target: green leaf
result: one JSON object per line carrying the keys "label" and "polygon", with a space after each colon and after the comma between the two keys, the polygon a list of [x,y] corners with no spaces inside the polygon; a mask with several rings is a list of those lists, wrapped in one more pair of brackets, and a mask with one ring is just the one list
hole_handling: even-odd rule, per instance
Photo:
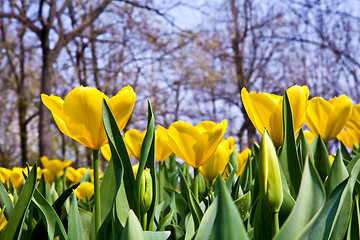
{"label": "green leaf", "polygon": [[69,239],[79,240],[83,239],[82,227],[81,223],[80,216],[78,208],[76,196],[74,191],[73,194],[71,201],[68,217],[68,235]]}
{"label": "green leaf", "polygon": [[0,206],[3,208],[5,208],[4,214],[7,220],[11,216],[13,209],[14,208],[13,203],[6,190],[3,184],[1,182],[0,187]]}
{"label": "green leaf", "polygon": [[188,203],[190,208],[191,214],[192,214],[196,230],[199,226],[200,222],[203,217],[203,213],[199,205],[194,196],[190,190],[183,174],[182,175],[182,171],[179,170],[179,173],[182,186],[183,184],[183,189],[187,198]]}
{"label": "green leaf", "polygon": [[49,203],[41,194],[36,188],[34,194],[34,195],[32,200],[35,205],[39,211],[41,218],[45,225],[47,230],[48,238],[50,240],[54,239],[55,234],[61,238],[59,239],[67,239],[67,237],[66,232],[62,223],[55,211]]}
{"label": "green leaf", "polygon": [[23,187],[17,202],[8,221],[6,226],[1,235],[0,240],[14,239],[17,233],[20,238],[20,233],[23,226],[22,225],[25,214],[28,208],[29,208],[30,202],[33,196],[35,189],[37,177],[37,165],[36,162],[30,173]]}
{"label": "green leaf", "polygon": [[311,147],[314,154],[313,158],[314,164],[319,174],[322,181],[323,183],[330,171],[331,165],[328,153],[327,148],[321,137],[317,138],[314,138],[313,142]]}
{"label": "green leaf", "polygon": [[345,160],[346,159],[347,161],[351,161],[352,158],[350,154],[347,150],[345,145],[341,142],[340,143],[341,152]]}
{"label": "green leaf", "polygon": [[349,174],[343,161],[341,157],[340,149],[338,149],[333,163],[331,167],[329,176],[326,181],[325,184],[325,188],[327,195],[328,197],[332,191],[342,182],[347,178],[348,178]]}
{"label": "green leaf", "polygon": [[137,173],[137,177],[135,181],[135,187],[136,205],[134,209],[135,213],[139,218],[141,216],[140,209],[140,182],[142,178],[143,171],[147,166],[150,170],[152,179],[153,193],[153,197],[151,205],[147,213],[147,221],[149,224],[145,230],[152,230],[153,226],[154,212],[157,193],[157,187],[155,161],[155,128],[154,117],[149,99],[148,101],[148,122],[147,129],[142,145],[138,171]]}
{"label": "green leaf", "polygon": [[296,239],[328,239],[331,233],[334,224],[337,219],[338,214],[342,206],[342,194],[349,180],[345,180],[340,184],[334,190],[327,199],[324,205],[319,213],[310,221],[302,232],[302,234],[298,235]]}
{"label": "green leaf", "polygon": [[282,150],[279,160],[281,165],[292,196],[296,197],[298,193],[300,186],[302,172],[301,171],[301,166],[299,160],[298,154],[297,153],[295,137],[294,132],[294,127],[292,113],[290,104],[286,90],[283,99],[283,122],[284,136]]}
{"label": "green leaf", "polygon": [[319,176],[315,168],[313,163],[307,158],[304,168],[303,173],[302,179],[298,196],[294,207],[290,215],[286,221],[281,228],[277,235],[273,238],[277,240],[283,239],[285,240],[289,239],[289,236],[298,236],[311,219],[318,213],[325,202],[325,191],[323,185]]}
{"label": "green leaf", "polygon": [[83,239],[89,239],[90,230],[91,224],[92,213],[84,210],[80,208],[79,209],[79,214],[81,225],[83,236],[82,240]]}
{"label": "green leaf", "polygon": [[144,239],[149,240],[165,240],[169,238],[171,233],[170,231],[155,231],[157,232],[151,231],[144,231],[143,233]]}
{"label": "green leaf", "polygon": [[222,177],[218,177],[215,183],[219,189],[219,193],[216,197],[214,201],[207,210],[201,222],[195,239],[225,239],[229,240],[234,239],[249,239],[240,215],[235,204],[233,202],[230,194],[226,188],[224,183]]}
{"label": "green leaf", "polygon": [[[103,121],[105,130],[109,141],[109,145],[111,150],[113,166],[111,171],[116,171],[109,174],[109,181],[115,188],[117,190],[112,192],[114,198],[121,183],[122,178],[125,185],[126,195],[131,208],[135,208],[135,196],[134,198],[135,179],[131,162],[123,137],[120,132],[115,119],[108,105],[104,99],[103,104]],[[117,184],[111,183],[111,179],[115,179]],[[110,208],[105,211],[102,206],[102,211],[109,212]],[[104,178],[102,182],[103,185]],[[105,218],[107,214],[103,217]],[[100,204],[103,205],[103,203]]]}
{"label": "green leaf", "polygon": [[248,213],[249,207],[250,209],[251,200],[251,196],[250,192],[247,192],[247,193],[238,199],[234,202],[242,218],[242,219],[246,219],[245,218]]}
{"label": "green leaf", "polygon": [[311,152],[311,148],[303,131],[303,129],[300,129],[297,139],[298,144],[298,148],[299,158],[300,168],[303,169],[305,164],[306,159],[309,153],[312,154]]}
{"label": "green leaf", "polygon": [[359,232],[360,226],[360,218],[359,203],[358,198],[356,195],[355,200],[353,203],[352,214],[350,221],[349,226],[347,230],[347,240],[356,239],[360,239],[360,230]]}
{"label": "green leaf", "polygon": [[138,219],[132,210],[131,211],[130,209],[129,214],[125,227],[125,228],[122,234],[121,239],[122,240],[142,240],[146,239],[144,237],[142,228]]}
{"label": "green leaf", "polygon": [[162,218],[160,220],[158,224],[156,232],[157,231],[161,231],[165,230],[165,227],[171,224],[173,213],[174,215],[174,209],[172,210],[166,215]]}
{"label": "green leaf", "polygon": [[273,227],[274,225],[272,213],[270,212],[269,208],[266,203],[263,199],[264,198],[260,197],[257,202],[255,210],[254,223],[254,239],[258,239],[265,240],[272,239],[273,235]]}

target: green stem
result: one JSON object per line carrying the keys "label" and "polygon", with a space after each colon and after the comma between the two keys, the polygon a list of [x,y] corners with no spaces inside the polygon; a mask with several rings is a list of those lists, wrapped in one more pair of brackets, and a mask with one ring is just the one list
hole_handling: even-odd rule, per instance
{"label": "green stem", "polygon": [[96,237],[100,228],[100,192],[99,173],[99,159],[98,150],[93,150],[93,161],[94,181],[94,188],[95,208],[95,235]]}
{"label": "green stem", "polygon": [[199,172],[198,168],[194,168],[194,193],[196,201],[198,202],[198,184],[199,180],[198,178]]}
{"label": "green stem", "polygon": [[162,168],[163,164],[162,166],[162,162],[159,162],[159,175],[158,173],[159,181],[159,203],[161,203],[162,199],[162,175],[161,171],[163,171]]}
{"label": "green stem", "polygon": [[279,214],[280,213],[276,212],[274,213],[273,214],[273,221],[274,219],[273,224],[274,222],[273,229],[273,236],[274,236],[278,233],[279,229]]}

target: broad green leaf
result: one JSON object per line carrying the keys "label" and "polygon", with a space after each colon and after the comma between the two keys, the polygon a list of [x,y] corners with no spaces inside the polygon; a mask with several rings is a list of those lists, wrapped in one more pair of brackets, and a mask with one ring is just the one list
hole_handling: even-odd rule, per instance
{"label": "broad green leaf", "polygon": [[250,192],[247,192],[246,194],[239,198],[234,202],[243,220],[246,216],[250,207],[251,201],[251,196]]}
{"label": "broad green leaf", "polygon": [[319,176],[312,162],[307,158],[304,168],[299,193],[294,207],[290,215],[283,225],[278,233],[273,239],[280,240],[285,240],[289,239],[289,236],[297,236],[314,216],[320,211],[325,202],[325,191],[323,185]]}
{"label": "broad green leaf", "polygon": [[347,179],[337,186],[337,188],[330,194],[329,198],[327,198],[325,203],[320,212],[306,225],[304,229],[300,235],[291,235],[297,237],[293,239],[329,239],[331,231],[339,213],[342,206],[342,194],[345,188],[349,181]]}
{"label": "broad green leaf", "polygon": [[50,240],[54,239],[54,236],[59,236],[60,239],[67,239],[67,235],[63,225],[60,219],[53,208],[52,207],[49,203],[41,194],[36,188],[34,194],[32,201],[38,209],[42,219],[45,225],[47,230],[48,238]]}
{"label": "broad green leaf", "polygon": [[[113,166],[112,173],[109,177],[110,183],[114,176],[116,180],[116,184],[111,183],[117,190],[112,192],[114,198],[120,185],[122,178],[125,185],[126,195],[131,208],[134,208],[135,201],[134,200],[135,179],[130,159],[123,137],[120,132],[115,119],[108,105],[104,99],[103,104],[103,121],[105,130],[108,138],[112,156],[113,161]],[[107,214],[104,216],[101,216],[105,218]],[[102,207],[102,212],[104,211]],[[103,205],[103,203],[100,204]]]}
{"label": "broad green leaf", "polygon": [[321,137],[317,138],[314,138],[311,148],[314,155],[313,158],[314,164],[319,174],[322,181],[323,182],[328,175],[330,171],[331,165],[328,153],[327,148]]}
{"label": "broad green leaf", "polygon": [[294,127],[292,113],[289,100],[286,91],[285,91],[283,99],[283,122],[284,136],[282,150],[279,160],[282,168],[292,196],[296,197],[298,193],[300,185],[302,172],[301,171],[301,166],[299,160],[298,154],[297,153],[295,137],[294,132]]}
{"label": "broad green leaf", "polygon": [[81,223],[80,218],[75,192],[74,192],[71,200],[69,212],[68,217],[68,235],[69,239],[79,240],[83,239],[82,227]]}
{"label": "broad green leaf", "polygon": [[91,225],[91,221],[92,213],[84,210],[80,208],[79,209],[79,214],[81,225],[83,236],[82,240],[83,239],[89,239],[90,229]]}
{"label": "broad green leaf", "polygon": [[340,141],[340,146],[341,152],[343,156],[343,157],[347,162],[351,161],[352,158],[347,150],[345,145],[341,142]]}
{"label": "broad green leaf", "polygon": [[273,235],[273,227],[274,225],[272,213],[270,212],[269,208],[266,204],[262,197],[261,197],[257,200],[257,204],[255,205],[254,224],[254,239],[258,239],[265,240],[272,239]]}
{"label": "broad green leaf", "polygon": [[333,163],[331,167],[329,176],[326,181],[325,184],[325,188],[327,195],[328,197],[332,191],[342,182],[349,176],[349,174],[343,161],[341,157],[340,149],[338,149]]}
{"label": "broad green leaf", "polygon": [[37,166],[36,162],[29,174],[27,179],[23,187],[16,204],[8,221],[6,226],[1,235],[0,240],[14,239],[17,233],[20,238],[20,234],[17,229],[21,229],[25,213],[29,207],[31,199],[32,199],[35,189],[37,177]]}
{"label": "broad green leaf", "polygon": [[170,231],[155,231],[157,232],[151,231],[144,231],[143,233],[144,239],[149,240],[165,240],[169,238],[171,233]]}
{"label": "broad green leaf", "polygon": [[132,210],[131,211],[130,209],[129,214],[125,227],[125,228],[122,234],[121,239],[122,240],[142,240],[146,239],[144,237],[142,228],[138,219]]}
{"label": "broad green leaf", "polygon": [[234,239],[249,239],[240,215],[232,199],[230,194],[226,188],[222,177],[218,177],[215,183],[219,189],[219,193],[216,197],[214,201],[207,210],[201,222],[195,239],[225,239],[229,240]]}

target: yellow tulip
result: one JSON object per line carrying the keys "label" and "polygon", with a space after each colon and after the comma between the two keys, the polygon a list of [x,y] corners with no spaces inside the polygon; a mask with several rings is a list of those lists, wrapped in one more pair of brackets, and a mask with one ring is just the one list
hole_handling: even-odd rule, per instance
{"label": "yellow tulip", "polygon": [[316,136],[320,136],[326,143],[334,138],[335,138],[345,125],[350,116],[352,109],[352,101],[344,95],[333,98],[327,101],[320,97],[315,97],[308,101],[308,104],[306,110],[306,124],[310,129]]}
{"label": "yellow tulip", "polygon": [[136,95],[132,88],[129,86],[123,88],[113,97],[109,99],[105,94],[94,88],[81,86],[71,90],[64,100],[59,97],[53,95],[49,96],[42,94],[41,97],[42,101],[47,108],[49,108],[61,132],[85,146],[93,150],[99,150],[107,141],[107,137],[104,129],[102,115],[102,109],[103,99],[106,100],[117,122],[120,131],[124,128],[130,116],[135,104]]}
{"label": "yellow tulip", "polygon": [[40,160],[44,168],[55,174],[56,174],[62,171],[67,167],[70,165],[71,165],[72,161],[69,159],[65,161],[62,161],[57,159],[49,160],[46,156],[42,156]]}
{"label": "yellow tulip", "polygon": [[281,178],[280,169],[277,156],[276,154],[276,150],[266,130],[262,138],[259,155],[257,160],[258,168],[259,185],[261,193],[265,201],[269,208],[273,212],[278,212],[282,203],[283,199],[282,185]]}
{"label": "yellow tulip", "polygon": [[9,188],[9,180],[10,180],[14,188],[17,188],[23,185],[23,176],[22,172],[25,169],[17,167],[13,167],[13,169],[12,170],[5,168],[0,168],[0,176],[2,183],[8,182],[7,183]]}
{"label": "yellow tulip", "polygon": [[78,199],[83,200],[85,200],[85,195],[89,201],[90,200],[94,194],[94,184],[90,182],[83,182],[75,189],[75,193]]}
{"label": "yellow tulip", "polygon": [[359,146],[360,144],[360,129],[358,130],[348,128],[344,130],[343,130],[337,135],[337,139],[343,143],[346,146],[352,149],[354,149],[354,146]]}
{"label": "yellow tulip", "polygon": [[104,158],[108,161],[110,161],[111,157],[111,151],[110,146],[107,142],[107,144],[103,145],[100,150],[101,150],[101,153]]}
{"label": "yellow tulip", "polygon": [[141,133],[141,132],[135,129],[129,129],[124,135],[124,140],[128,151],[130,156],[134,156],[137,160],[140,160],[141,149],[142,143],[144,139],[146,132],[146,131]]}
{"label": "yellow tulip", "polygon": [[210,121],[204,121],[195,126],[185,122],[179,121],[172,123],[168,131],[169,141],[169,145],[172,150],[175,154],[177,156],[186,162],[186,163],[195,168],[198,168],[206,162],[211,156],[215,151],[217,147],[222,139],[225,133],[227,126],[227,121],[223,120],[220,124],[216,124]]}
{"label": "yellow tulip", "polygon": [[[248,92],[244,87],[241,92],[242,101],[246,111],[251,121],[260,134],[263,135],[266,127],[276,147],[281,145],[283,141],[283,119],[282,109],[283,97],[278,95],[260,92],[259,93],[253,92],[248,93]],[[309,94],[308,86],[300,86],[296,85],[289,88],[287,92],[292,111],[295,133],[297,133],[303,125],[305,120],[305,114],[306,104]]]}
{"label": "yellow tulip", "polygon": [[75,169],[71,167],[68,167],[67,170],[66,176],[72,183],[76,183],[80,182],[81,178],[83,178],[83,177],[87,171],[87,169],[85,168],[81,168]]}
{"label": "yellow tulip", "polygon": [[241,175],[245,167],[249,157],[251,155],[251,151],[248,147],[241,152],[242,153],[237,153],[238,161],[238,169],[236,174],[238,178]]}
{"label": "yellow tulip", "polygon": [[40,179],[43,174],[44,176],[45,181],[50,183],[55,181],[55,174],[57,177],[61,177],[62,176],[64,172],[63,170],[57,173],[54,173],[48,169],[44,168],[46,169],[42,169],[38,170],[38,178],[39,180],[39,176],[40,174]]}
{"label": "yellow tulip", "polygon": [[353,106],[351,114],[348,120],[345,125],[345,128],[348,129],[353,129],[358,131],[359,133],[360,131],[360,121],[359,123],[360,115],[360,104],[358,104]]}
{"label": "yellow tulip", "polygon": [[158,127],[156,131],[155,132],[155,158],[159,161],[163,161],[167,159],[172,153],[172,151],[170,147],[169,148],[169,143],[168,130],[163,127],[160,125],[158,125]]}
{"label": "yellow tulip", "polygon": [[228,140],[222,140],[209,160],[199,167],[200,172],[204,177],[208,185],[212,185],[215,180],[218,176],[218,175],[223,173],[227,164],[228,164],[231,153],[233,152],[236,146],[234,145],[230,145]]}

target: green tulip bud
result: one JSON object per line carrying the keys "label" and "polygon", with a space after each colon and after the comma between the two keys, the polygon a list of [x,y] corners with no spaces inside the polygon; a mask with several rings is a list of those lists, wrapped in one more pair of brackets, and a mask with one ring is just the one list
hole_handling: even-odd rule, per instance
{"label": "green tulip bud", "polygon": [[151,173],[149,168],[145,168],[143,172],[142,177],[140,184],[140,203],[141,211],[143,212],[147,212],[151,205],[153,198],[153,190]]}
{"label": "green tulip bud", "polygon": [[264,200],[269,208],[273,212],[278,212],[282,203],[283,197],[281,177],[278,159],[274,145],[271,140],[267,131],[264,132],[262,139],[260,149],[259,156],[257,160],[258,166],[258,173],[260,189]]}

